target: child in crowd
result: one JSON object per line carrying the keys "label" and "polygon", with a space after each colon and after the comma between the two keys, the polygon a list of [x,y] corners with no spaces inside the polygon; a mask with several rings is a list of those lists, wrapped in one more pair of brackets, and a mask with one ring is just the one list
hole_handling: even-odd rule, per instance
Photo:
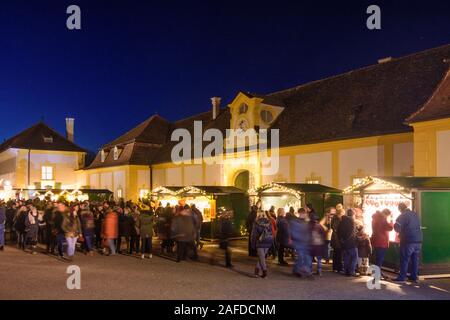
{"label": "child in crowd", "polygon": [[365,233],[363,225],[358,225],[357,228],[357,234],[358,256],[358,263],[359,273],[362,275],[366,275],[369,265],[369,256],[372,254],[372,250],[371,243],[369,236]]}

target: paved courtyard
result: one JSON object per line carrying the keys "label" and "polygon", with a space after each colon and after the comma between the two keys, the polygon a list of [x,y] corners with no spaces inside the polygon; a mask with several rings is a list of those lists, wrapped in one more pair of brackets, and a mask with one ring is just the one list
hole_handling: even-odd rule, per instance
{"label": "paved courtyard", "polygon": [[[401,285],[382,281],[382,290],[369,290],[366,286],[367,277],[349,278],[326,271],[321,278],[313,280],[304,280],[292,277],[290,267],[280,267],[271,262],[268,279],[252,278],[253,258],[246,257],[240,248],[235,249],[234,260],[235,270],[227,270],[219,264],[211,264],[211,254],[217,250],[212,246],[205,246],[199,262],[190,261],[177,263],[170,259],[154,255],[152,260],[142,260],[135,257],[123,255],[108,257],[97,254],[91,257],[78,253],[72,263],[60,260],[42,253],[31,255],[18,250],[14,247],[7,246],[4,252],[0,253],[0,299],[202,299],[355,299],[450,299],[450,279],[444,279],[423,281],[419,285],[405,284]],[[68,276],[66,269],[71,263],[81,267],[81,290],[67,290],[66,283]],[[216,256],[221,264],[221,256]]]}

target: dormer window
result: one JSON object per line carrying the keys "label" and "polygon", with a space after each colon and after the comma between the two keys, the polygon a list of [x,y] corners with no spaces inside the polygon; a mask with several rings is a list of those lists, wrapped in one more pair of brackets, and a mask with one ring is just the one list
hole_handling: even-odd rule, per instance
{"label": "dormer window", "polygon": [[266,123],[271,123],[273,120],[273,115],[270,111],[266,110],[262,110],[260,114],[261,119]]}
{"label": "dormer window", "polygon": [[104,161],[105,163],[106,155],[107,155],[105,151],[102,149],[100,153],[101,159],[102,164]]}
{"label": "dormer window", "polygon": [[44,136],[43,139],[45,143],[53,143],[53,137],[51,136]]}
{"label": "dormer window", "polygon": [[114,160],[118,160],[118,159],[120,155],[119,150],[117,146],[115,146],[113,150],[113,156]]}

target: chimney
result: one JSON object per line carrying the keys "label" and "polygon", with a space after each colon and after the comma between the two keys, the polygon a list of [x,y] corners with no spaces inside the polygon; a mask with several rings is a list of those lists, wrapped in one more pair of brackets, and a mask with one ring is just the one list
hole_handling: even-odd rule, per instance
{"label": "chimney", "polygon": [[221,97],[213,97],[211,98],[212,104],[212,119],[215,120],[219,114],[220,110]]}
{"label": "chimney", "polygon": [[74,142],[74,123],[75,119],[73,118],[66,118],[66,137],[69,141]]}

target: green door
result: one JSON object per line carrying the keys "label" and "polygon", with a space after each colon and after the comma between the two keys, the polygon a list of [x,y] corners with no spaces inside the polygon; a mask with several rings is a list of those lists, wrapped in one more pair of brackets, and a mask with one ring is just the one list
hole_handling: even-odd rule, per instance
{"label": "green door", "polygon": [[450,243],[449,239],[450,231],[450,192],[422,192],[421,199],[421,225],[426,228],[423,231],[423,254],[422,263],[443,263],[450,262]]}

